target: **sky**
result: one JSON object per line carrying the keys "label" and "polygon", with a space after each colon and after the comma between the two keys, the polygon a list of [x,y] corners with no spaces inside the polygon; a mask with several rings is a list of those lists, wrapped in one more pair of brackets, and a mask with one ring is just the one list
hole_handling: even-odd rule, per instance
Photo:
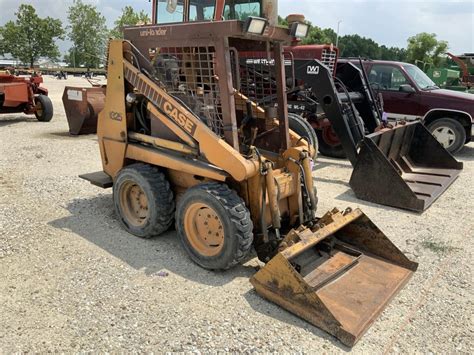
{"label": "sky", "polygon": [[[279,0],[279,14],[283,17],[291,13],[300,13],[305,15],[307,20],[320,27],[337,29],[337,22],[341,21],[339,35],[356,34],[371,38],[381,45],[406,47],[408,37],[421,32],[437,33],[438,39],[449,41],[449,51],[459,54],[467,52],[474,53],[474,0],[334,0],[330,1],[312,0]],[[0,25],[14,18],[14,14],[20,3],[28,3],[34,5],[40,17],[49,16],[61,19],[63,23],[67,23],[67,8],[72,4],[72,0],[0,0]],[[115,20],[121,13],[121,8],[130,5],[136,9],[151,12],[151,4],[146,0],[82,0],[86,3],[94,4],[107,19],[108,26],[112,27]],[[59,44],[61,51],[65,52],[70,45],[67,41]]]}

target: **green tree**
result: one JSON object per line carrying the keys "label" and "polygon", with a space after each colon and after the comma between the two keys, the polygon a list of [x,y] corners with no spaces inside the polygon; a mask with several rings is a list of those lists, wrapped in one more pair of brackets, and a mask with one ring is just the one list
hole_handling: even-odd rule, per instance
{"label": "green tree", "polygon": [[307,37],[302,40],[302,44],[331,44],[336,42],[337,35],[335,31],[329,28],[324,29],[317,26],[313,26],[310,22],[307,23],[311,26],[309,31]]}
{"label": "green tree", "polygon": [[68,8],[68,18],[70,25],[68,26],[69,32],[68,36],[73,43],[73,47],[69,51],[67,58],[69,63],[77,67],[81,66],[92,67],[97,67],[104,62],[105,52],[109,31],[107,30],[105,17],[97,10],[96,6],[85,4],[80,0],[74,0],[73,5]]}
{"label": "green tree", "polygon": [[355,34],[353,35],[347,35],[340,37],[339,42],[339,47],[341,56],[346,57],[361,57],[375,59],[379,59],[381,55],[381,51],[377,43],[371,39],[367,38]]}
{"label": "green tree", "polygon": [[41,57],[46,57],[54,60],[58,58],[60,54],[59,50],[56,44],[56,39],[63,39],[64,31],[60,20],[49,17],[41,18],[37,15],[34,7],[30,5],[21,4],[18,10],[15,14],[17,18],[15,21],[10,21],[0,28],[0,53],[4,54],[8,53],[22,62],[33,67],[34,63]]}
{"label": "green tree", "polygon": [[148,15],[145,11],[135,12],[132,6],[127,6],[122,9],[122,14],[114,23],[115,27],[111,31],[110,36],[113,38],[123,38],[123,33],[124,27],[129,26],[134,26],[140,24],[147,24],[151,22],[151,21]]}
{"label": "green tree", "polygon": [[414,63],[418,60],[428,63],[432,63],[437,67],[443,59],[442,54],[446,53],[449,44],[445,41],[437,40],[436,34],[423,32],[416,35],[408,39],[407,56],[408,61]]}

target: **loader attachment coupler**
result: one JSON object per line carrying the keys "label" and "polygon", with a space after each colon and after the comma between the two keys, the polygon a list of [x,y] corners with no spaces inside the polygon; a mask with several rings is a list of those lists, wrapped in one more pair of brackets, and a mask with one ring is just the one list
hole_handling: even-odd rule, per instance
{"label": "loader attachment coupler", "polygon": [[98,114],[103,110],[105,103],[105,87],[93,87],[89,88],[75,87],[70,87],[66,86],[64,91],[62,99],[69,127],[69,131],[71,135],[93,134],[97,132],[97,126]]}
{"label": "loader attachment coupler", "polygon": [[372,202],[405,209],[421,212],[428,208],[453,182],[461,172],[463,164],[457,161],[452,156],[429,132],[420,122],[413,122],[396,126],[392,129],[385,130],[368,135],[360,142],[360,149],[349,184],[358,198]]}
{"label": "loader attachment coupler", "polygon": [[417,264],[411,261],[358,209],[353,211],[347,210],[343,213],[335,209],[320,219],[317,227],[311,230],[304,227],[291,231],[282,242],[280,252],[250,279],[257,293],[338,338],[344,345],[353,346],[364,333],[398,291],[402,288],[417,268]]}

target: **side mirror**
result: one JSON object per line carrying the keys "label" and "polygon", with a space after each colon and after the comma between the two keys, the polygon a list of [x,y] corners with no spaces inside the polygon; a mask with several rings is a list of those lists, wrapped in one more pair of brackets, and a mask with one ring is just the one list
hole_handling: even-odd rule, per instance
{"label": "side mirror", "polygon": [[175,12],[177,7],[177,0],[167,0],[167,4],[166,8],[167,12],[171,13],[171,14]]}
{"label": "side mirror", "polygon": [[415,88],[408,84],[402,84],[404,85],[400,85],[399,90],[400,92],[409,93],[414,93],[416,92]]}

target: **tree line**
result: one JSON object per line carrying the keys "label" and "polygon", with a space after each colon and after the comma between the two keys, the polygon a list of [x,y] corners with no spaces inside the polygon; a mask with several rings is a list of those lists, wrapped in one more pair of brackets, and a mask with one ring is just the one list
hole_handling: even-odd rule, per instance
{"label": "tree line", "polygon": [[[147,13],[143,11],[137,12],[130,6],[123,7],[121,16],[115,21],[113,29],[108,29],[105,18],[94,5],[86,4],[81,0],[74,0],[68,11],[68,23],[65,27],[60,20],[49,17],[42,18],[38,16],[34,7],[26,4],[21,4],[15,14],[17,18],[0,27],[0,55],[9,54],[32,67],[42,56],[57,61],[60,57],[57,40],[69,39],[72,45],[63,59],[71,66],[77,67],[82,66],[95,69],[104,63],[108,38],[122,38],[124,26],[151,23]],[[302,44],[329,44],[338,42],[341,57],[362,57],[374,59],[429,63],[439,66],[448,47],[448,42],[437,40],[436,34],[421,33],[408,39],[407,48],[388,47],[377,43],[369,38],[362,37],[356,34],[340,36],[338,40],[335,31],[329,28],[321,28],[317,26],[311,26],[307,37],[303,39]],[[286,21],[280,17],[279,22],[283,25],[287,25]]]}
{"label": "tree line", "polygon": [[26,4],[21,4],[15,14],[16,20],[7,22],[4,26],[0,26],[0,55],[9,54],[31,67],[42,57],[56,61],[60,60],[60,52],[56,42],[60,40],[69,39],[72,45],[63,59],[70,65],[76,67],[83,66],[89,68],[96,68],[104,64],[107,42],[109,38],[123,38],[123,27],[143,23],[150,23],[150,19],[144,11],[136,12],[129,5],[122,9],[122,15],[116,20],[112,29],[107,28],[106,19],[94,5],[86,4],[81,0],[74,0],[72,5],[68,9],[68,23],[65,27],[60,20],[49,17],[40,18],[33,6]]}

